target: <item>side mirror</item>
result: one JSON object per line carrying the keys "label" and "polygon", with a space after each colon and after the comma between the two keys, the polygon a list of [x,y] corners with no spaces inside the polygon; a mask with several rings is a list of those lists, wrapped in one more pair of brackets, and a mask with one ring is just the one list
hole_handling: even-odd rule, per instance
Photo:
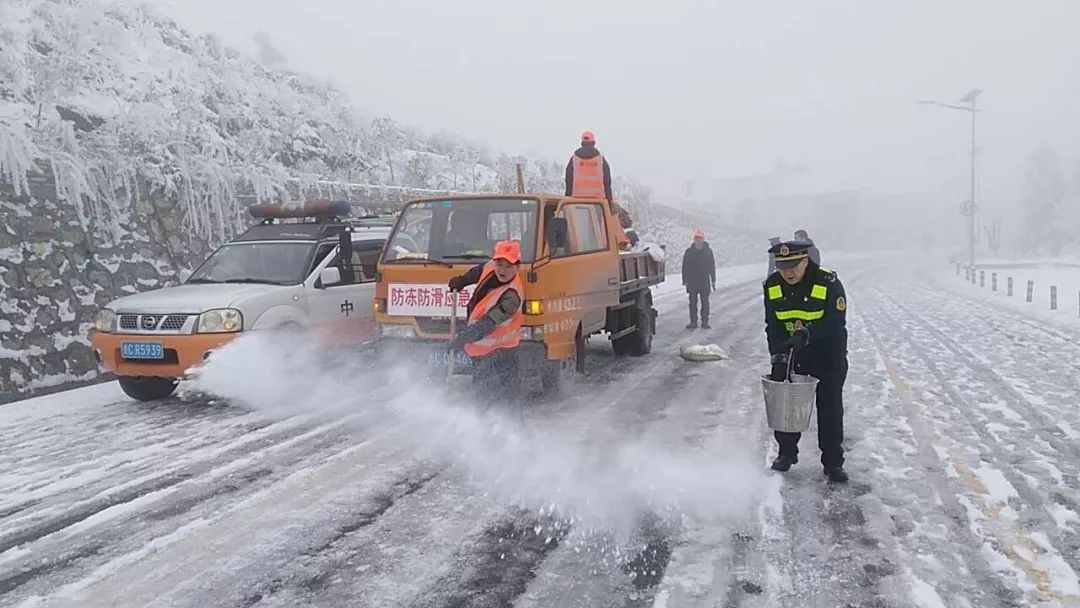
{"label": "side mirror", "polygon": [[321,270],[319,277],[320,286],[324,288],[336,285],[342,282],[341,270],[335,266],[330,266]]}
{"label": "side mirror", "polygon": [[178,273],[178,278],[181,283],[186,283],[193,273],[193,271],[187,268],[182,268]]}
{"label": "side mirror", "polygon": [[549,248],[549,250],[553,252],[558,249],[568,247],[569,243],[568,224],[566,217],[552,217],[547,220],[545,227],[545,240]]}

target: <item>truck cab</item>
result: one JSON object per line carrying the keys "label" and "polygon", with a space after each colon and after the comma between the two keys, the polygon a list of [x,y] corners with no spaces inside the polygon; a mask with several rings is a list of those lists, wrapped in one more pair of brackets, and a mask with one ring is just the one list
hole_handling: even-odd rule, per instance
{"label": "truck cab", "polygon": [[[519,368],[540,384],[531,383],[532,389],[549,390],[558,386],[566,374],[584,370],[585,338],[606,331],[617,354],[644,355],[650,351],[655,322],[650,287],[663,281],[664,266],[645,253],[620,252],[616,237],[616,217],[607,201],[543,195],[507,194],[415,200],[405,205],[380,257],[374,311],[383,343],[396,343],[412,353],[424,353],[435,367],[448,362],[444,344],[449,338],[454,296],[447,287],[448,280],[490,260],[495,243],[502,240],[520,241],[522,258],[520,272],[525,291],[523,310],[525,316],[519,349]],[[458,293],[457,315],[463,321],[471,290]],[[456,353],[456,368],[468,373],[472,362],[462,353]]]}
{"label": "truck cab", "polygon": [[214,252],[180,285],[122,297],[111,302],[99,313],[90,341],[101,366],[118,377],[122,390],[139,401],[171,396],[179,381],[211,355],[213,351],[246,332],[267,329],[311,329],[315,339],[326,344],[361,342],[375,338],[371,304],[374,295],[377,259],[390,231],[382,222],[343,219],[352,211],[348,202],[322,202],[252,205],[248,211],[260,222]]}

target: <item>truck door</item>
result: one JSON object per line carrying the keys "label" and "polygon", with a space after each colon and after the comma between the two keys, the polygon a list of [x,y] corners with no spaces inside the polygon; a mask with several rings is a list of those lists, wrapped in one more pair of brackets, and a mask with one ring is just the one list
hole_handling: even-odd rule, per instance
{"label": "truck door", "polygon": [[564,203],[555,214],[566,218],[569,231],[569,246],[567,250],[554,252],[551,265],[555,268],[565,267],[567,273],[572,275],[559,282],[574,293],[566,293],[569,300],[584,310],[583,327],[588,334],[605,327],[607,314],[606,307],[618,303],[618,271],[617,254],[609,243],[606,216],[601,202],[591,203]]}
{"label": "truck door", "polygon": [[[320,327],[319,331],[336,343],[366,341],[374,336],[374,323],[372,305],[375,288],[375,269],[383,239],[354,242],[352,264],[342,264],[336,246],[316,264],[305,285],[304,304],[310,323]],[[341,280],[333,284],[323,284],[319,278],[323,268],[339,268]]]}

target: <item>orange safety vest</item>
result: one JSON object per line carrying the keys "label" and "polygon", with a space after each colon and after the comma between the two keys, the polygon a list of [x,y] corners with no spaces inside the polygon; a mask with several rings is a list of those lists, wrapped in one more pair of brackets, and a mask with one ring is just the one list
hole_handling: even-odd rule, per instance
{"label": "orange safety vest", "polygon": [[571,196],[583,198],[594,198],[607,199],[604,185],[604,159],[602,155],[587,159],[583,159],[575,154],[572,159],[573,165],[573,179],[571,191]]}
{"label": "orange safety vest", "polygon": [[[524,313],[519,306],[517,311],[497,326],[487,335],[480,340],[463,345],[464,349],[469,356],[474,358],[487,356],[496,350],[513,348],[517,347],[520,341],[520,332],[523,322]],[[470,325],[479,321],[497,304],[506,291],[511,289],[515,291],[520,299],[524,302],[524,291],[520,276],[516,275],[512,281],[491,290],[476,305],[469,316],[468,321]],[[489,262],[484,268],[477,285],[483,285],[494,273],[494,263]]]}

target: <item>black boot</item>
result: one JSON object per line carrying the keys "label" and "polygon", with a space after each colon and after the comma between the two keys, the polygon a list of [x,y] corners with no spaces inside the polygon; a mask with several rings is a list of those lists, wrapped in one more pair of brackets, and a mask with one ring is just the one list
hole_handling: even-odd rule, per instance
{"label": "black boot", "polygon": [[697,325],[696,321],[691,321],[685,328],[691,330],[699,328],[698,327],[698,323]]}
{"label": "black boot", "polygon": [[779,454],[774,460],[771,465],[771,469],[776,471],[785,472],[789,470],[793,464],[797,464],[798,460],[797,456],[789,456],[785,454]]}
{"label": "black boot", "polygon": [[702,329],[711,329],[711,327],[708,321],[707,320],[703,320],[701,326]]}
{"label": "black boot", "polygon": [[838,467],[827,468],[824,472],[830,482],[835,483],[847,483],[850,478],[842,466]]}

